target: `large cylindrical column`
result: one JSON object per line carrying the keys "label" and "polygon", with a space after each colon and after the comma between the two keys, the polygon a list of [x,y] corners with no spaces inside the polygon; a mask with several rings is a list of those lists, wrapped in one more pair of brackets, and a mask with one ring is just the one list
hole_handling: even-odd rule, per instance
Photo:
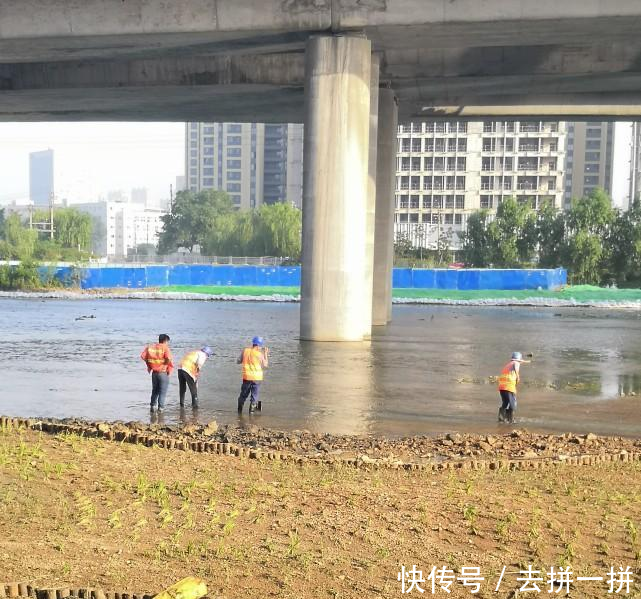
{"label": "large cylindrical column", "polygon": [[358,341],[363,339],[364,324],[363,309],[365,270],[365,247],[370,115],[371,45],[365,37],[346,36],[314,36],[308,42],[306,56],[303,208],[303,239],[300,326],[301,338],[320,341]]}
{"label": "large cylindrical column", "polygon": [[372,324],[376,326],[386,324],[391,321],[392,305],[392,273],[393,265],[395,182],[398,112],[397,99],[392,89],[382,88],[379,92],[379,112],[376,192],[373,297],[373,307]]}
{"label": "large cylindrical column", "polygon": [[370,116],[367,199],[366,210],[365,255],[365,271],[363,309],[364,328],[363,332],[364,338],[371,338],[373,299],[373,282],[375,225],[376,191],[377,155],[378,147],[377,141],[378,123],[379,81],[380,65],[380,58],[374,54],[372,58],[370,88]]}

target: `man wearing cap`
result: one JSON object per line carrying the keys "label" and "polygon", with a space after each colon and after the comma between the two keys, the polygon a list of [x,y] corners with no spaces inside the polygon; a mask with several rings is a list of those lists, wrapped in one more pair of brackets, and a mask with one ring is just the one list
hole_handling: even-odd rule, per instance
{"label": "man wearing cap", "polygon": [[179,394],[180,406],[184,406],[184,402],[187,386],[189,389],[192,402],[192,408],[198,409],[198,394],[197,381],[201,370],[207,359],[213,355],[213,351],[211,347],[206,345],[199,350],[194,350],[186,354],[182,359],[178,370]]}
{"label": "man wearing cap", "polygon": [[263,369],[268,367],[268,358],[269,350],[265,347],[263,338],[259,336],[255,336],[252,340],[252,346],[244,349],[237,361],[238,364],[242,364],[242,383],[241,390],[238,400],[238,414],[242,413],[244,404],[248,396],[250,396],[249,414],[253,413],[257,409],[259,393],[259,386],[263,379]]}
{"label": "man wearing cap", "polygon": [[165,404],[165,399],[169,384],[169,377],[173,369],[173,359],[169,345],[170,337],[166,334],[160,334],[158,340],[158,344],[151,344],[145,347],[140,356],[142,360],[146,363],[148,372],[151,373],[152,383],[152,390],[150,404],[151,411],[154,412],[157,405],[159,413],[163,411]]}
{"label": "man wearing cap", "polygon": [[519,376],[520,364],[524,362],[521,352],[513,352],[510,362],[505,365],[498,378],[498,387],[502,401],[502,404],[499,410],[498,418],[499,422],[504,422],[513,423],[515,410],[517,405],[516,390],[517,385],[520,379]]}

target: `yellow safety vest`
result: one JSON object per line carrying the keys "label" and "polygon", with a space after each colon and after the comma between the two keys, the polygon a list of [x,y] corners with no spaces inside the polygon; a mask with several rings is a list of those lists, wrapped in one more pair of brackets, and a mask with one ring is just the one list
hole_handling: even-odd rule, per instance
{"label": "yellow safety vest", "polygon": [[242,376],[243,380],[252,381],[263,381],[262,357],[262,353],[260,349],[251,347],[253,348],[246,348],[243,350],[242,361]]}
{"label": "yellow safety vest", "polygon": [[518,374],[514,368],[515,367],[512,361],[506,364],[498,378],[498,388],[500,391],[504,390],[509,392],[516,393],[516,386],[519,380]]}
{"label": "yellow safety vest", "polygon": [[197,361],[201,350],[196,350],[191,352],[190,352],[184,356],[180,364],[180,368],[190,374],[190,375],[194,381],[197,379],[199,372],[197,365]]}

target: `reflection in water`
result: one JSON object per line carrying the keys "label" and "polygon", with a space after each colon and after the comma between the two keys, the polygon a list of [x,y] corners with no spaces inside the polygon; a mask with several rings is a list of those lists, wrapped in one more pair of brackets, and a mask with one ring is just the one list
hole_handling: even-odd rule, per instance
{"label": "reflection in water", "polygon": [[[637,313],[611,310],[429,306],[395,306],[392,325],[377,328],[370,343],[348,344],[302,342],[298,340],[299,306],[288,304],[87,300],[82,302],[66,301],[0,300],[0,359],[8,376],[0,377],[0,414],[149,421],[166,424],[218,421],[222,424],[248,422],[275,429],[308,429],[315,432],[408,435],[458,430],[497,432],[498,391],[490,378],[496,376],[513,351],[535,354],[531,364],[523,365],[517,417],[524,426],[540,430],[641,434],[640,399],[628,395],[641,392],[641,319]],[[215,356],[207,362],[199,382],[200,410],[193,413],[189,404],[180,409],[176,376],[172,375],[165,413],[149,415],[150,381],[138,354],[160,332],[169,332],[176,361],[187,351],[207,343],[215,348]],[[270,366],[261,389],[262,413],[238,419],[236,401],[240,387],[239,352],[257,333],[265,337],[270,347]],[[76,321],[78,314],[93,314],[97,318]]]}
{"label": "reflection in water", "polygon": [[318,343],[300,340],[301,359],[299,366],[299,378],[306,383],[301,399],[302,403],[306,404],[318,430],[332,431],[336,434],[368,434],[369,430],[369,421],[372,408],[372,377],[373,371],[371,342],[367,341],[359,343],[334,343],[328,342]]}

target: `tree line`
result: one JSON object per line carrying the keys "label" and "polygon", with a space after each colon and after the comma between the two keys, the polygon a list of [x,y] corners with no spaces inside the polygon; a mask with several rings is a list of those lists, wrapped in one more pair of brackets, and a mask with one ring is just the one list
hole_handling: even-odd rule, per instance
{"label": "tree line", "polygon": [[197,245],[202,255],[269,256],[287,257],[293,261],[300,260],[301,246],[302,218],[301,211],[288,203],[263,204],[259,208],[241,212],[235,208],[228,194],[221,191],[208,190],[195,193],[188,191],[178,192],[169,214],[163,216],[163,229],[159,236],[158,251],[163,256],[184,247],[192,252]]}
{"label": "tree line", "polygon": [[641,284],[641,205],[637,200],[628,211],[621,211],[612,207],[611,199],[603,189],[596,189],[587,196],[573,200],[570,209],[565,211],[557,210],[552,203],[547,203],[535,212],[529,205],[519,203],[513,198],[506,198],[498,207],[494,219],[486,209],[468,216],[467,231],[462,236],[462,250],[460,256],[465,264],[474,267],[516,268],[531,267],[552,268],[562,266],[567,268],[569,281],[574,284],[616,284],[620,286],[632,286]]}
{"label": "tree line", "polygon": [[[34,228],[30,228],[28,219],[23,219],[17,214],[13,213],[5,216],[4,209],[0,210],[0,260],[13,260],[26,261],[30,260],[51,261],[76,261],[89,257],[93,225],[92,220],[90,216],[73,208],[59,208],[54,210],[54,232],[52,240],[49,233],[40,232]],[[39,223],[48,222],[50,218],[50,211],[36,210],[33,215],[33,223]]]}

